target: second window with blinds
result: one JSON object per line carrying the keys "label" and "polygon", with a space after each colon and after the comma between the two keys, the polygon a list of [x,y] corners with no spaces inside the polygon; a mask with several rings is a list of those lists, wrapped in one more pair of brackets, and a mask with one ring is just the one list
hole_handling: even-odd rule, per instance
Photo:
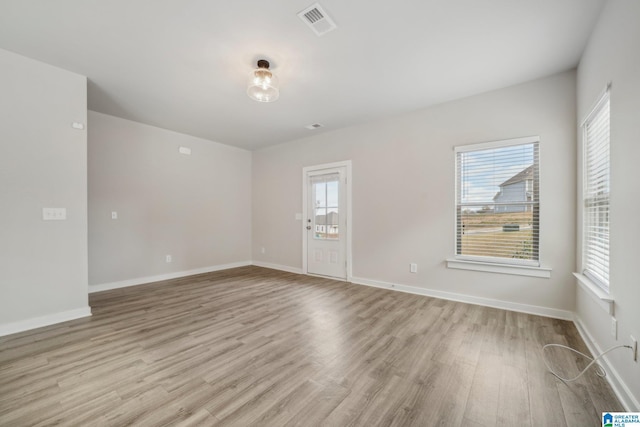
{"label": "second window with blinds", "polygon": [[583,171],[584,175],[583,188],[583,230],[582,234],[583,252],[583,274],[604,291],[609,294],[609,261],[610,239],[609,235],[610,155],[610,108],[609,89],[605,93],[583,124],[583,138],[584,148]]}
{"label": "second window with blinds", "polygon": [[539,137],[526,137],[515,139],[456,147],[456,259],[491,263],[539,267],[539,220],[540,216],[539,195]]}

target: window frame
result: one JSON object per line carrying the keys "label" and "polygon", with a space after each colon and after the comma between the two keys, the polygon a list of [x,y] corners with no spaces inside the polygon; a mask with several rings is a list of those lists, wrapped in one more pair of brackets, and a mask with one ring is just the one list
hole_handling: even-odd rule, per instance
{"label": "window frame", "polygon": [[[540,239],[540,220],[539,215],[541,202],[540,201],[540,136],[534,136],[524,137],[458,146],[454,147],[455,192],[454,199],[454,257],[447,259],[447,267],[451,268],[480,271],[486,271],[527,276],[549,278],[552,270],[541,266]],[[459,180],[459,153],[479,151],[528,144],[537,143],[537,182],[538,192],[537,207],[538,213],[537,236],[534,237],[538,256],[536,260],[520,260],[496,257],[486,257],[474,255],[464,255],[458,254],[458,243],[459,192],[461,187]]]}
{"label": "window frame", "polygon": [[[610,253],[611,243],[610,234],[611,214],[610,210],[611,184],[611,162],[610,158],[611,140],[611,109],[610,84],[599,97],[593,108],[581,123],[582,139],[582,166],[581,170],[582,186],[580,197],[580,208],[582,217],[580,239],[581,259],[580,270],[582,275],[596,287],[596,292],[600,290],[606,295],[610,295]],[[588,194],[590,190],[590,174],[588,157],[590,141],[588,137],[588,126],[598,120],[605,107],[607,107],[607,123],[608,131],[605,144],[606,154],[605,164],[607,171],[607,187],[606,198],[601,195],[592,197]],[[589,255],[588,244],[589,227],[588,222],[590,217],[587,202],[596,198],[600,200],[606,199],[607,222],[606,227],[607,240],[606,245],[606,277],[602,277],[598,274],[590,271],[588,259]],[[595,151],[601,150],[600,141],[592,141],[596,146]],[[602,163],[598,163],[596,169],[602,167]]]}

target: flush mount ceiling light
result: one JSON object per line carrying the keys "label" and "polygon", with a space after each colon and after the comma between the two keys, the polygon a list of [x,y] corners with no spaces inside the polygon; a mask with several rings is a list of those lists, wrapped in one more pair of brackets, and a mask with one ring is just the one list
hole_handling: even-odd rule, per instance
{"label": "flush mount ceiling light", "polygon": [[262,59],[257,61],[258,68],[250,72],[250,78],[247,90],[247,93],[250,98],[259,102],[272,102],[278,99],[279,95],[278,82],[278,77],[269,70],[270,63],[266,60]]}

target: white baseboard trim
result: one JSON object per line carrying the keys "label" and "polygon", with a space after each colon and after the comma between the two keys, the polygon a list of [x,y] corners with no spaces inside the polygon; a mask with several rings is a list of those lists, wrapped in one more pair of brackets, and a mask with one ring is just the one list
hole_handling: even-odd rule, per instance
{"label": "white baseboard trim", "polygon": [[393,290],[432,297],[448,300],[478,305],[542,316],[565,320],[574,320],[573,312],[569,311],[511,302],[447,292],[412,286],[398,284],[356,277],[352,277],[352,283]]}
{"label": "white baseboard trim", "polygon": [[8,335],[55,324],[85,317],[91,316],[91,308],[88,306],[82,308],[64,311],[53,314],[0,325],[0,336]]}
{"label": "white baseboard trim", "polygon": [[136,278],[113,282],[94,285],[89,285],[89,293],[92,293],[138,285],[161,281],[179,278],[194,275],[241,267],[252,265],[252,261],[244,261],[240,262],[219,265],[183,271],[174,272],[165,274]]}
{"label": "white baseboard trim", "polygon": [[278,270],[297,274],[302,274],[302,269],[293,267],[270,263],[258,261],[254,261],[253,260],[252,265],[260,267]]}
{"label": "white baseboard trim", "polygon": [[[600,363],[608,374],[605,378],[622,404],[626,411],[631,412],[636,412],[640,411],[640,403],[636,397],[632,393],[610,361],[606,354],[600,359]],[[589,349],[593,356],[600,354],[604,351],[600,347],[581,319],[576,313],[574,317],[574,323],[579,333]]]}
{"label": "white baseboard trim", "polygon": [[[393,290],[443,299],[485,306],[519,312],[566,320],[574,320],[574,313],[569,311],[523,304],[453,293],[369,279],[356,277],[351,277],[351,283]],[[298,274],[303,274],[302,269],[294,267],[259,261],[244,261],[242,262],[220,265],[185,271],[170,273],[162,275],[151,276],[89,286],[89,293],[121,288],[194,275],[250,265]]]}

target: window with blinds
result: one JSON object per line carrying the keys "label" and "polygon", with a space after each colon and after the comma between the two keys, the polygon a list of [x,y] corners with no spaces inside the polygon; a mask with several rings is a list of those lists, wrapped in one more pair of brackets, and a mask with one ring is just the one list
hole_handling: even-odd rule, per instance
{"label": "window with blinds", "polygon": [[584,175],[583,190],[584,209],[583,214],[583,273],[607,292],[609,288],[609,223],[610,165],[610,106],[608,90],[583,125],[584,156],[583,171]]}
{"label": "window with blinds", "polygon": [[456,147],[456,258],[501,263],[539,266],[539,137],[527,137],[510,140]]}

